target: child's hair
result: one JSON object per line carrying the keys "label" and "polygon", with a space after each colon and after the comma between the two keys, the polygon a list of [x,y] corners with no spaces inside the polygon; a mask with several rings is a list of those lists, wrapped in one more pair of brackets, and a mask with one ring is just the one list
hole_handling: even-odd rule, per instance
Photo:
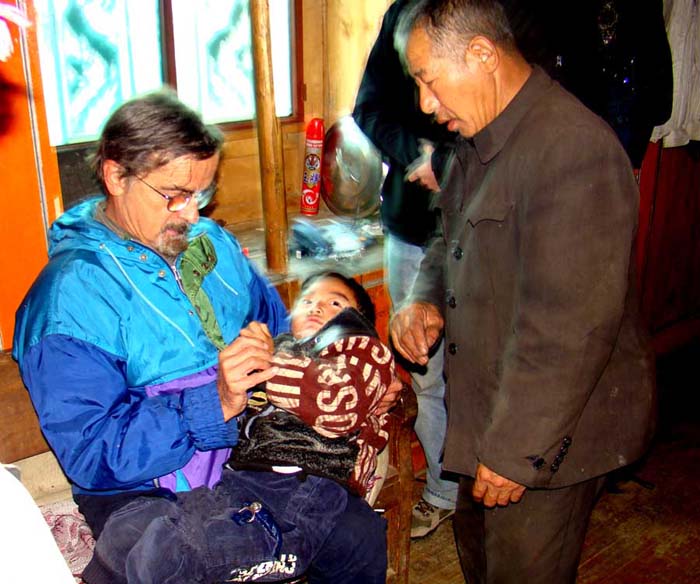
{"label": "child's hair", "polygon": [[302,282],[300,290],[300,296],[313,284],[318,281],[329,278],[335,279],[345,284],[352,292],[358,307],[358,311],[374,326],[376,321],[375,308],[370,296],[363,286],[354,279],[336,271],[325,270],[313,274],[309,276]]}

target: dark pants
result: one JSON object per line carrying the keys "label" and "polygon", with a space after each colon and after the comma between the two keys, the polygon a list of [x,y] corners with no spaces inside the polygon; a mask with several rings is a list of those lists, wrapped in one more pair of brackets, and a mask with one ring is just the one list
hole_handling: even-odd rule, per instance
{"label": "dark pants", "polygon": [[519,503],[488,509],[473,501],[471,494],[474,479],[464,476],[460,482],[457,508],[453,523],[461,567],[468,584],[565,584],[575,582],[577,569],[590,515],[604,482],[604,478],[597,478],[565,488],[546,490],[527,490]]}
{"label": "dark pants", "polygon": [[[140,496],[113,511],[107,520],[97,542],[93,559],[84,571],[83,578],[88,584],[176,584],[211,583],[229,581],[278,581],[308,573],[310,583],[384,583],[386,575],[385,522],[363,500],[348,494],[344,488],[330,480],[311,476],[302,481],[295,475],[283,475],[270,472],[227,471],[216,489],[199,488],[173,497]],[[243,505],[258,501],[274,519],[281,534],[281,547],[277,550],[278,538],[257,520],[240,525],[231,518]]]}

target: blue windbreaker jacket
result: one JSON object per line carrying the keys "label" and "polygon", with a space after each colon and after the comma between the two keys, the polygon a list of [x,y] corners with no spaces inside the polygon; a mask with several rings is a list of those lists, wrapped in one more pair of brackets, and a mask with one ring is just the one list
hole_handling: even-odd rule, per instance
{"label": "blue windbreaker jacket", "polygon": [[[132,240],[124,240],[93,217],[101,196],[84,202],[62,215],[50,229],[49,263],[39,275],[17,312],[13,352],[37,413],[44,434],[77,494],[108,494],[161,487],[176,491],[204,485],[213,486],[220,478],[221,468],[237,438],[237,419],[224,422],[216,385],[218,351],[237,337],[241,328],[254,319],[266,323],[273,335],[288,330],[287,312],[277,292],[256,272],[233,236],[209,219],[201,218],[190,232],[190,248],[178,258],[175,269],[150,248]],[[182,282],[188,282],[186,295]]]}

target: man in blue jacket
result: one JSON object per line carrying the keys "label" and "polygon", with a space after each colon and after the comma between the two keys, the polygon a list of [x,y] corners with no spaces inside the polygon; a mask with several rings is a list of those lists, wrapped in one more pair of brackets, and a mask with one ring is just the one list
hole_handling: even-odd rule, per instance
{"label": "man in blue jacket", "polygon": [[57,219],[50,232],[50,260],[18,309],[13,351],[46,437],[73,486],[74,497],[97,538],[95,555],[82,576],[87,583],[269,581],[307,573],[311,582],[384,582],[386,566],[384,523],[365,503],[328,479],[270,473],[221,471],[238,436],[237,417],[247,404],[247,390],[276,374],[270,363],[270,345],[238,334],[251,320],[266,324],[272,336],[287,330],[286,310],[275,290],[254,270],[235,238],[211,220],[198,216],[215,192],[222,137],[169,93],[155,93],[123,104],[106,123],[92,164],[106,196],[84,201]]}

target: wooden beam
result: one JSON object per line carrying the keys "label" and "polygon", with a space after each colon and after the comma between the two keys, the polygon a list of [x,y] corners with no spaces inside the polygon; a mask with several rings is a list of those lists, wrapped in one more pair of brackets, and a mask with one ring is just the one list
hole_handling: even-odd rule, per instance
{"label": "wooden beam", "polygon": [[268,270],[277,273],[286,273],[288,266],[288,254],[287,247],[288,225],[284,187],[284,170],[282,140],[279,120],[276,116],[272,70],[269,11],[269,0],[251,0],[250,7],[252,30],[252,43],[255,78],[256,120],[258,137],[266,252]]}

